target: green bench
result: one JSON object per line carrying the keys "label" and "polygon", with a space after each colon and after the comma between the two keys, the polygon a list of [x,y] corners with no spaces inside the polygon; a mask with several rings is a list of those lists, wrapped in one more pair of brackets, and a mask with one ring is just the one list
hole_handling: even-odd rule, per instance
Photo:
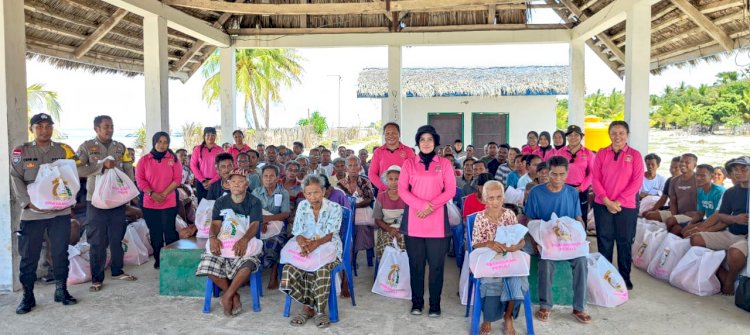
{"label": "green bench", "polygon": [[[572,283],[572,275],[570,263],[566,261],[560,261],[555,264],[555,272],[553,278],[552,292],[554,305],[572,305],[574,293]],[[531,258],[530,274],[528,280],[529,279],[531,299],[534,304],[538,304],[539,300],[538,293],[538,265],[540,257],[537,255],[532,255]]]}
{"label": "green bench", "polygon": [[208,239],[191,237],[193,238],[180,240],[167,246],[161,250],[160,259],[160,295],[167,296],[179,296],[200,297],[204,297],[206,279],[203,277],[196,277],[195,272],[200,261],[201,255],[205,250],[205,245]]}

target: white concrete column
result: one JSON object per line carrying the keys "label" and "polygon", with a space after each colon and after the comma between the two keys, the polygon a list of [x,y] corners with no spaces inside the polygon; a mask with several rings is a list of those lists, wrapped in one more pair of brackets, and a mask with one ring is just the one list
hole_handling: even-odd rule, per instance
{"label": "white concrete column", "polygon": [[[147,138],[151,138],[153,134],[159,131],[169,131],[168,74],[169,76],[168,59],[167,21],[165,18],[153,15],[148,15],[143,18],[144,35],[144,68],[145,86],[146,116],[146,126]],[[147,141],[147,148],[150,148],[150,141]]]}
{"label": "white concrete column", "polygon": [[236,116],[236,60],[234,48],[220,48],[220,85],[221,129],[222,142],[226,142],[233,143],[232,138],[232,132],[237,129]]}
{"label": "white concrete column", "polygon": [[650,109],[649,83],[651,51],[651,6],[647,0],[634,5],[627,11],[626,32],[626,39],[627,45],[625,55],[626,60],[625,69],[625,119],[628,123],[631,131],[629,144],[644,155],[648,153],[649,113]]}
{"label": "white concrete column", "polygon": [[15,233],[19,226],[20,211],[11,191],[10,182],[10,158],[14,147],[26,141],[28,122],[27,113],[25,47],[26,43],[24,25],[24,5],[22,1],[14,0],[0,0],[0,81],[0,129],[0,221],[0,292],[12,291],[21,287],[18,281],[18,264],[20,260],[17,250],[17,239]]}
{"label": "white concrete column", "polygon": [[568,120],[568,125],[577,125],[584,128],[585,104],[585,41],[581,39],[575,39],[570,42],[569,49],[569,61],[570,71],[568,93],[568,109],[569,113]]}
{"label": "white concrete column", "polygon": [[388,118],[383,120],[385,122],[383,123],[392,121],[401,124],[402,104],[403,104],[402,77],[402,46],[392,46],[388,45],[388,97],[386,101],[388,114]]}

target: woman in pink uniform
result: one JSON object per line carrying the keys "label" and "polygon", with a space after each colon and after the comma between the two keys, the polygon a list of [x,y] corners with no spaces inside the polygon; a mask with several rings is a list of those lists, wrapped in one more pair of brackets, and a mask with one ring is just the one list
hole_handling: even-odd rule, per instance
{"label": "woman in pink uniform", "polygon": [[553,146],[551,140],[549,132],[543,130],[539,136],[538,147],[531,154],[537,155],[542,158],[542,161],[545,162],[552,157],[556,155],[556,151]]}
{"label": "woman in pink uniform", "polygon": [[425,264],[429,265],[429,317],[439,317],[441,313],[440,300],[443,283],[443,273],[446,254],[448,250],[451,233],[445,204],[454,197],[456,190],[456,183],[453,171],[452,162],[436,154],[435,148],[440,145],[440,137],[432,126],[426,125],[419,128],[416,135],[416,141],[419,147],[419,155],[404,161],[398,183],[399,194],[407,205],[403,221],[400,228],[402,233],[406,236],[406,249],[409,257],[410,277],[412,292],[412,315],[421,315],[424,305],[424,286]]}
{"label": "woman in pink uniform", "polygon": [[235,143],[228,148],[226,152],[231,154],[233,158],[235,163],[235,167],[237,167],[237,157],[239,153],[247,153],[252,149],[248,145],[244,143],[245,134],[240,130],[235,130],[232,134]]}
{"label": "woman in pink uniform", "polygon": [[220,146],[216,144],[216,129],[213,127],[205,127],[203,137],[204,141],[193,149],[190,163],[190,167],[195,179],[196,194],[198,201],[206,197],[207,191],[210,184],[219,178],[218,174],[215,167],[215,157],[224,151]]}
{"label": "woman in pink uniform", "polygon": [[413,150],[400,142],[400,128],[398,124],[394,122],[389,122],[383,126],[383,133],[385,140],[385,144],[379,147],[373,151],[373,157],[370,163],[368,171],[368,177],[373,185],[380,191],[387,191],[388,189],[382,177],[386,172],[389,167],[395,165],[400,167],[406,159],[410,159],[415,157]]}
{"label": "woman in pink uniform", "polygon": [[622,276],[629,290],[633,288],[630,276],[632,261],[631,248],[635,233],[638,211],[636,202],[638,193],[641,187],[644,174],[644,162],[640,152],[628,145],[629,127],[625,121],[613,121],[609,127],[609,134],[612,144],[597,153],[594,161],[593,176],[593,190],[595,194],[595,198],[593,206],[596,226],[598,251],[608,260],[612,263],[614,245],[617,244],[618,254],[617,258],[618,270]]}
{"label": "woman in pink uniform", "polygon": [[538,148],[538,144],[539,134],[535,131],[529,131],[527,134],[527,144],[522,146],[522,154],[525,155],[531,154]]}
{"label": "woman in pink uniform", "polygon": [[589,197],[589,191],[592,181],[595,154],[581,144],[584,136],[583,130],[578,125],[570,125],[565,133],[569,144],[557,151],[557,155],[564,157],[569,160],[569,169],[566,184],[575,188],[579,193],[579,200],[581,208],[581,212],[586,220],[588,215],[589,205],[588,201]]}

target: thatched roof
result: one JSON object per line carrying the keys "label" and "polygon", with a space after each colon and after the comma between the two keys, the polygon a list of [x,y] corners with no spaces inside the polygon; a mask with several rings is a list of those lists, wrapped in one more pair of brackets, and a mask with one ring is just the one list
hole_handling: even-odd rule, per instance
{"label": "thatched roof", "polygon": [[[569,66],[526,66],[522,67],[459,68],[406,68],[402,70],[402,84],[406,97],[478,96],[483,97],[538,95],[562,95],[567,94],[568,86]],[[359,73],[357,97],[362,98],[386,98],[388,94],[387,69],[377,68],[368,68]]]}
{"label": "thatched roof", "polygon": [[[615,0],[501,0],[493,1],[443,0],[439,2],[426,0],[255,0],[158,0],[163,3],[199,19],[233,36],[292,35],[327,33],[377,32],[397,34],[401,32],[551,29],[570,29],[603,10]],[[143,71],[142,17],[125,12],[101,0],[24,0],[26,19],[27,51],[31,57],[38,57],[64,68],[78,68],[135,75]],[[748,12],[748,0],[661,0],[652,5],[652,71],[656,73],[669,66],[691,64],[704,60],[709,61],[750,44],[750,16]],[[194,74],[215,47],[169,28],[169,61],[172,77],[185,79]],[[616,74],[622,76],[624,68],[625,26],[623,21],[586,42]],[[564,22],[556,25],[530,24],[534,11],[543,8],[555,10]],[[75,56],[97,31],[105,34],[80,56]],[[107,24],[108,19],[122,14],[110,29],[99,29]],[[678,2],[691,8],[679,8]]]}

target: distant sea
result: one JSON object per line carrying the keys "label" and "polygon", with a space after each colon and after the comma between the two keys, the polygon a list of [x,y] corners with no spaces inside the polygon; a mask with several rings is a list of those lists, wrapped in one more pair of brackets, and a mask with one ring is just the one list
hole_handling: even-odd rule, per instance
{"label": "distant sea", "polygon": [[[75,151],[85,141],[92,139],[96,136],[95,131],[91,128],[57,128],[58,132],[61,133],[63,138],[56,138],[55,141],[64,143],[70,145]],[[121,129],[115,128],[113,139],[126,145],[126,147],[133,147],[135,142],[137,129]],[[184,146],[183,138],[181,133],[173,133],[171,136],[171,142],[170,147],[174,150],[181,148]],[[149,136],[147,139],[148,144],[150,144],[151,139]]]}

